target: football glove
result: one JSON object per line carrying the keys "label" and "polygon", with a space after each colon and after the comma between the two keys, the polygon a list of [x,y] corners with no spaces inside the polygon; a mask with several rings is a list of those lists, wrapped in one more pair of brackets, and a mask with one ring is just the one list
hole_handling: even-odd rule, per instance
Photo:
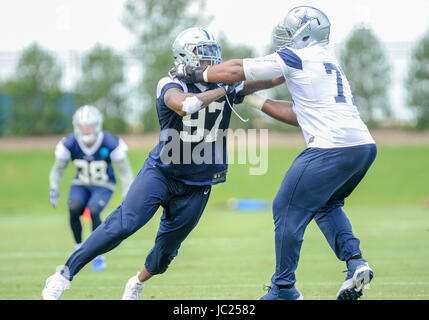
{"label": "football glove", "polygon": [[236,95],[235,95],[233,103],[236,105],[241,104],[242,104],[245,98],[245,96],[243,95],[238,94]]}
{"label": "football glove", "polygon": [[172,78],[176,77],[186,83],[199,83],[204,82],[204,79],[203,74],[207,67],[208,66],[200,67],[201,66],[195,67],[182,64],[180,64],[169,70],[168,75]]}
{"label": "football glove", "polygon": [[50,200],[51,205],[55,208],[56,208],[57,202],[60,198],[60,196],[57,190],[54,189],[50,189],[49,202]]}

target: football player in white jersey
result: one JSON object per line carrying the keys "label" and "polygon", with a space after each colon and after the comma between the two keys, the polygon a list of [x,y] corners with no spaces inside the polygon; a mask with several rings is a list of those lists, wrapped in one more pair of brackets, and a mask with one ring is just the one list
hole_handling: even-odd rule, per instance
{"label": "football player in white jersey", "polygon": [[375,159],[377,151],[376,145],[367,128],[361,119],[353,98],[349,84],[335,57],[331,55],[327,47],[330,31],[330,23],[326,15],[315,7],[301,6],[289,11],[274,37],[278,44],[278,50],[274,53],[263,57],[251,59],[234,59],[215,66],[202,67],[178,66],[170,72],[187,82],[214,82],[231,83],[244,80],[257,80],[283,76],[293,99],[293,103],[275,101],[253,95],[246,98],[245,102],[254,107],[262,109],[267,114],[293,124],[295,115],[297,124],[301,127],[307,147],[294,161],[286,174],[273,203],[273,213],[275,228],[276,268],[268,293],[260,299],[266,300],[289,299],[303,299],[302,295],[295,287],[295,271],[297,267],[304,232],[309,222],[314,219],[339,259],[346,262],[348,270],[347,275],[337,294],[337,299],[356,300],[362,295],[363,288],[372,280],[373,272],[362,255],[358,239],[354,236],[350,222],[342,209],[345,200],[360,182]]}

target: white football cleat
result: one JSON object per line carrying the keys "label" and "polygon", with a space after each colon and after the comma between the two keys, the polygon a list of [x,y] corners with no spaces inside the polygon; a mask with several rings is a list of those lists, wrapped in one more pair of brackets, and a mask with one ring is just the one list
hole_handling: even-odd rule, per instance
{"label": "white football cleat", "polygon": [[70,285],[70,281],[68,280],[64,277],[58,272],[53,275],[48,278],[47,278],[45,286],[42,292],[42,298],[45,300],[60,300],[61,297],[64,291],[68,289]]}
{"label": "white football cleat", "polygon": [[138,271],[137,275],[129,279],[125,287],[125,290],[123,296],[122,295],[122,300],[139,300],[142,290],[144,287],[144,282],[140,282],[139,278],[138,277],[139,272]]}
{"label": "white football cleat", "polygon": [[372,279],[374,274],[372,270],[367,263],[358,266],[354,271],[352,277],[345,280],[339,290],[337,294],[337,300],[357,300],[362,296],[364,288],[369,286],[369,284]]}

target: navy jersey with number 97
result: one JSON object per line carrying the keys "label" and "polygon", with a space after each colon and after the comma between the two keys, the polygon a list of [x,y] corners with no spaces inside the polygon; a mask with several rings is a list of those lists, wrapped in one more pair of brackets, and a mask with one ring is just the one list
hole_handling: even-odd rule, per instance
{"label": "navy jersey with number 97", "polygon": [[[214,102],[198,112],[182,117],[165,105],[164,100],[164,93],[171,88],[178,88],[184,92],[199,93],[216,88],[215,83],[208,86],[197,84],[187,84],[177,79],[165,77],[158,82],[156,106],[161,129],[160,141],[150,153],[147,161],[152,165],[160,168],[166,175],[191,185],[211,185],[225,181],[227,170],[227,156],[226,133],[229,126],[231,114],[231,109],[228,105],[225,96]],[[233,93],[228,95],[228,99],[231,104],[238,99],[237,92],[242,90],[244,84],[240,84]]]}

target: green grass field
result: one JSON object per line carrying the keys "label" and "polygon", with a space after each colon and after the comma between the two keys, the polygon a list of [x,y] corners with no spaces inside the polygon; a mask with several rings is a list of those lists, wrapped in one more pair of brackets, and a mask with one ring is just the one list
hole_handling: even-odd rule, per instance
{"label": "green grass field", "polygon": [[[228,209],[226,202],[231,198],[256,198],[272,200],[290,163],[300,152],[301,148],[271,148],[269,152],[269,170],[265,176],[248,176],[249,168],[243,165],[231,165],[227,183],[214,187],[208,206],[198,226],[183,243],[178,255],[166,273],[149,280],[143,292],[142,299],[255,299],[264,294],[263,285],[268,284],[274,269],[274,230],[271,212],[243,212]],[[361,249],[375,272],[375,277],[362,299],[429,299],[429,209],[424,207],[423,202],[429,195],[429,171],[428,167],[429,151],[428,147],[380,147],[377,159],[365,179],[346,202],[345,209],[352,223],[355,234],[361,241]],[[57,209],[51,208],[48,199],[48,174],[54,158],[53,152],[43,151],[0,152],[0,299],[39,299],[46,278],[55,271],[56,266],[63,264],[75,248],[69,227],[66,203],[69,182],[74,172],[71,164],[67,170],[61,188],[61,203]],[[63,299],[120,299],[126,281],[140,269],[153,243],[160,216],[160,211],[148,224],[114,250],[106,255],[108,267],[106,271],[98,273],[91,272],[89,264],[78,274]],[[305,234],[297,275],[297,286],[306,299],[333,299],[345,276],[345,264],[337,259],[313,221]],[[130,151],[130,158],[135,174],[141,168],[148,151]],[[120,202],[119,189],[104,212],[103,217],[110,213]],[[90,224],[84,223],[84,237],[90,233]]]}

